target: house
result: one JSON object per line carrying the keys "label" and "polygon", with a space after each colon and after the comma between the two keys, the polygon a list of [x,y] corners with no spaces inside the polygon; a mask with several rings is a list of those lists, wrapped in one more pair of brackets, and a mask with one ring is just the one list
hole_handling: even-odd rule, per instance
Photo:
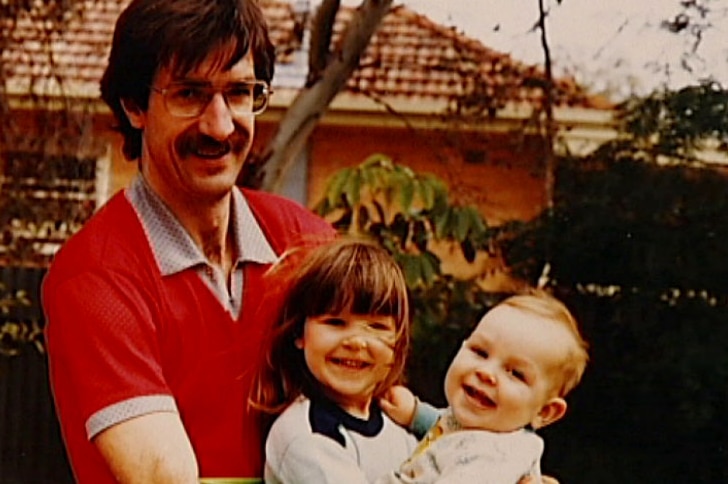
{"label": "house", "polygon": [[[283,193],[312,207],[320,197],[329,176],[342,166],[356,165],[373,153],[383,153],[417,171],[434,173],[449,184],[453,200],[477,205],[488,222],[495,225],[511,219],[527,220],[538,214],[546,205],[544,147],[534,115],[543,106],[543,94],[536,85],[543,76],[539,67],[526,65],[402,6],[395,6],[384,20],[361,59],[360,65],[319,123],[305,151],[287,177]],[[100,0],[83,2],[80,15],[71,19],[63,32],[47,38],[40,17],[27,15],[1,26],[5,44],[1,54],[9,113],[5,118],[0,156],[4,166],[0,196],[17,198],[18,193],[30,194],[33,203],[50,205],[53,212],[66,214],[67,220],[19,220],[5,213],[13,237],[26,242],[29,253],[23,260],[43,264],[65,238],[113,193],[125,186],[136,172],[136,164],[123,159],[110,112],[99,99],[98,83],[104,68],[115,21],[128,0]],[[256,151],[273,135],[279,120],[302,85],[306,74],[306,35],[294,27],[305,21],[308,2],[287,3],[274,0],[261,0],[279,56],[270,109],[257,118]],[[610,105],[584,92],[572,79],[558,79],[555,83],[555,117],[564,143],[573,151],[586,151],[612,136]],[[341,7],[334,26],[334,41],[339,38],[356,9]]]}

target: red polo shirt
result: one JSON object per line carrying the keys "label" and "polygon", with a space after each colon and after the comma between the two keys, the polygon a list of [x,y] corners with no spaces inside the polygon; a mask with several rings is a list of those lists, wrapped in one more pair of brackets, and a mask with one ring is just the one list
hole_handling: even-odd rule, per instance
{"label": "red polo shirt", "polygon": [[[114,196],[58,253],[43,284],[42,295],[47,324],[46,332],[51,382],[62,432],[77,481],[96,484],[115,482],[91,439],[99,432],[126,419],[158,411],[179,412],[195,452],[202,477],[262,477],[262,440],[258,419],[247,411],[247,400],[264,332],[271,322],[258,307],[266,291],[262,276],[272,261],[265,249],[258,250],[258,256],[237,261],[240,288],[233,282],[229,300],[206,274],[211,273],[189,242],[177,243],[184,235],[171,217],[160,224],[169,226],[160,231],[158,221],[139,210],[139,200],[150,202],[148,190],[139,178],[128,194]],[[262,234],[258,242],[279,254],[289,246],[318,234],[323,239],[334,235],[330,226],[300,206],[282,198],[260,192],[245,192],[244,205],[252,216],[242,226],[240,210],[234,210],[238,244],[250,239],[250,231]],[[162,219],[169,214],[151,197]]]}

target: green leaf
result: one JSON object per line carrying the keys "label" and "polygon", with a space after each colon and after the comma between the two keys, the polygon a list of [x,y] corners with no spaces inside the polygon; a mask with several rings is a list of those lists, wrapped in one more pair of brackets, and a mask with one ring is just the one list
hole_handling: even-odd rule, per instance
{"label": "green leaf", "polygon": [[408,254],[403,254],[399,259],[402,270],[408,287],[415,287],[421,279],[421,275],[422,273],[419,261],[414,257]]}
{"label": "green leaf", "polygon": [[455,219],[455,225],[454,236],[457,241],[462,242],[467,236],[470,229],[470,218],[466,210],[459,208],[454,209]]}
{"label": "green leaf", "polygon": [[326,190],[328,203],[329,207],[336,208],[343,202],[342,195],[345,185],[353,170],[350,168],[344,168],[334,174],[329,182]]}
{"label": "green leaf", "polygon": [[436,238],[439,240],[446,238],[448,236],[450,224],[450,220],[453,215],[452,210],[449,206],[448,208],[444,209],[441,213],[433,214]]}
{"label": "green leaf", "polygon": [[434,187],[430,184],[428,179],[423,178],[416,181],[416,190],[422,204],[424,210],[428,210],[432,208],[434,203],[435,197],[435,192]]}
{"label": "green leaf", "polygon": [[345,181],[342,187],[343,195],[349,204],[352,207],[358,204],[361,198],[360,196],[361,186],[361,178],[359,170],[350,170],[350,174]]}
{"label": "green leaf", "polygon": [[430,285],[440,274],[440,260],[435,255],[428,251],[423,253],[419,259],[421,266],[421,275],[422,279],[426,285]]}
{"label": "green leaf", "polygon": [[412,204],[414,196],[414,190],[415,188],[413,183],[410,181],[404,183],[400,188],[400,203],[402,211],[407,212],[411,211]]}

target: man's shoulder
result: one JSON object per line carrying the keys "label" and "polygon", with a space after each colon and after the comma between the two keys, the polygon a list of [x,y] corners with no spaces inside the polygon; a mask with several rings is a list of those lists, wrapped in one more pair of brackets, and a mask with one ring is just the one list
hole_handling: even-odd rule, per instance
{"label": "man's shoulder", "polygon": [[306,220],[321,220],[321,218],[299,203],[283,196],[259,190],[244,188],[240,189],[251,208],[255,213],[268,218],[302,218]]}
{"label": "man's shoulder", "polygon": [[55,255],[50,267],[50,273],[82,271],[84,267],[96,267],[112,263],[115,258],[125,258],[124,254],[139,256],[139,244],[145,240],[139,221],[131,205],[122,193],[118,193],[102,206],[84,225],[78,232],[71,236]]}
{"label": "man's shoulder", "polygon": [[316,239],[327,239],[333,237],[335,232],[332,226],[325,220],[297,202],[278,195],[256,190],[241,188],[243,194],[255,217],[265,234],[273,244],[275,250],[279,252],[293,244],[316,241]]}

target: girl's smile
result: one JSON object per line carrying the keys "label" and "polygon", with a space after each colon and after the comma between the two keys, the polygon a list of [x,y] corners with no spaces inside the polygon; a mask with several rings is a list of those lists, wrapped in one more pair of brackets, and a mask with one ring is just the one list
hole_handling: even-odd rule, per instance
{"label": "girl's smile", "polygon": [[306,318],[302,337],[296,339],[296,346],[304,352],[304,358],[311,373],[318,382],[322,392],[335,403],[352,415],[367,419],[374,393],[389,373],[394,359],[393,343],[396,338],[396,333],[394,319],[390,316],[368,315],[353,314],[346,310],[337,314],[329,314]]}

